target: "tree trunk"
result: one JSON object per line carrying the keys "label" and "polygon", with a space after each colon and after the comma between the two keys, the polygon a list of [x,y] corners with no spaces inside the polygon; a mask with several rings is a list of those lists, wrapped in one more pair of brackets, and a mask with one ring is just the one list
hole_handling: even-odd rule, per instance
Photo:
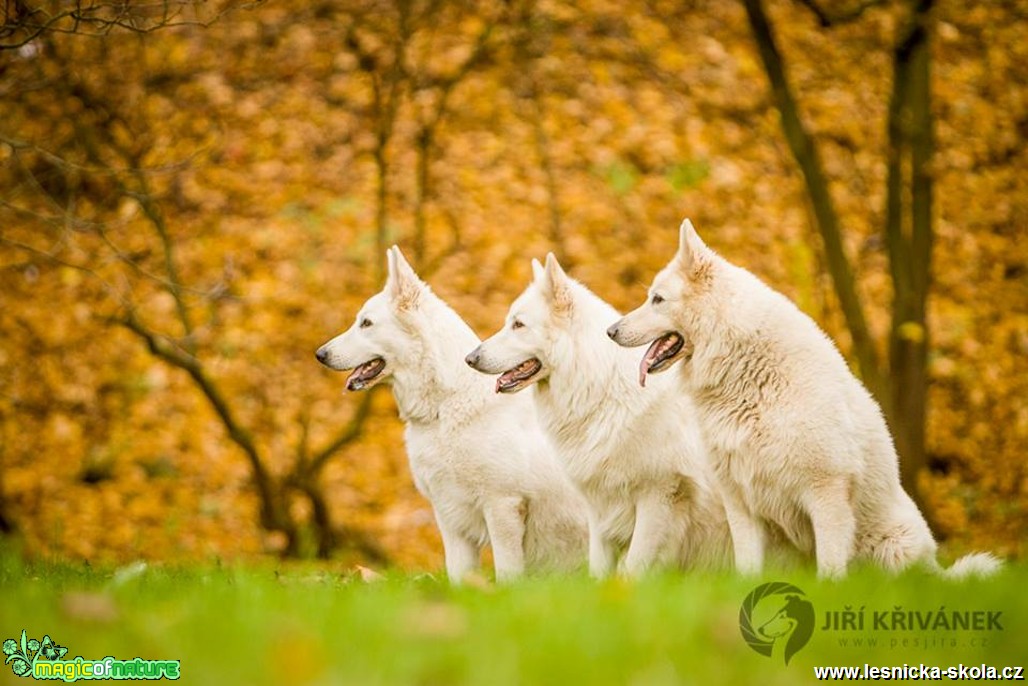
{"label": "tree trunk", "polygon": [[744,0],[749,23],[770,83],[774,102],[780,114],[782,129],[790,149],[802,172],[818,229],[824,244],[826,259],[836,293],[852,339],[853,352],[864,382],[875,396],[884,404],[889,402],[877,355],[855,284],[855,280],[842,241],[842,232],[815,141],[801,121],[798,106],[787,81],[783,59],[777,46],[761,0]]}
{"label": "tree trunk", "polygon": [[[4,467],[2,461],[0,461],[0,535],[13,534],[16,530],[15,521],[9,516],[6,502],[4,498]],[[0,457],[3,456],[5,444],[0,438]],[[6,416],[0,424],[1,425],[6,425]]]}
{"label": "tree trunk", "polygon": [[930,33],[928,23],[932,0],[917,0],[909,24],[898,39],[894,52],[894,79],[888,126],[888,169],[885,237],[888,248],[894,295],[889,345],[890,394],[889,419],[901,460],[901,474],[904,487],[920,503],[916,477],[926,464],[925,433],[927,390],[927,351],[929,342],[926,308],[930,279],[931,251],[933,240],[931,159],[933,151],[933,123],[930,108]]}
{"label": "tree trunk", "polygon": [[[761,0],[743,0],[754,37],[768,76],[786,140],[802,172],[820,235],[824,241],[827,263],[853,342],[853,347],[864,381],[882,406],[895,439],[903,485],[919,505],[923,505],[917,486],[917,476],[926,464],[925,437],[928,332],[926,314],[933,237],[931,160],[933,143],[930,103],[930,45],[929,14],[934,0],[912,0],[910,19],[898,38],[894,52],[894,79],[888,117],[887,188],[885,236],[894,291],[890,336],[888,374],[883,373],[865,319],[850,267],[842,246],[841,229],[814,140],[801,121],[798,106],[786,78],[784,65]],[[818,13],[823,24],[831,25],[825,13]]]}

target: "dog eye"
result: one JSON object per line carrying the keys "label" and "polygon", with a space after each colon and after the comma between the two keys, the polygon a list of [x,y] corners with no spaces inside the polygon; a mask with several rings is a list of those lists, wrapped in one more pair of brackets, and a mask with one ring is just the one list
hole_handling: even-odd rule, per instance
{"label": "dog eye", "polygon": [[513,329],[519,329],[524,327],[524,324],[519,320],[514,320],[511,325],[512,330]]}
{"label": "dog eye", "polygon": [[371,320],[366,317],[361,320],[361,321],[359,325],[361,329],[366,328],[372,326],[372,324]]}
{"label": "dog eye", "polygon": [[654,305],[657,305],[665,301],[665,298],[658,294],[654,294],[651,299],[651,303]]}

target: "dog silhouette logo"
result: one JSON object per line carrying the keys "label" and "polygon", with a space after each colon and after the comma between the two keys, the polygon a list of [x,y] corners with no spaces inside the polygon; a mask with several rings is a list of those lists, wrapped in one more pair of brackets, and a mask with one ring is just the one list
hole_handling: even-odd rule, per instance
{"label": "dog silhouette logo", "polygon": [[774,659],[780,656],[786,666],[794,654],[806,645],[812,635],[814,627],[814,607],[800,588],[784,582],[770,582],[757,587],[744,599],[739,616],[740,630],[745,641],[756,652]]}

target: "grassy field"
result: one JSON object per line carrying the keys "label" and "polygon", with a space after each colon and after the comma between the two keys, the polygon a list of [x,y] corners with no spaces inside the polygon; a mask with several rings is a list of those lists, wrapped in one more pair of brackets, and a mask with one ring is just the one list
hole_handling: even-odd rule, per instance
{"label": "grassy field", "polygon": [[[730,575],[663,575],[636,582],[613,580],[598,583],[583,577],[527,580],[510,586],[453,589],[432,576],[389,575],[370,584],[330,568],[177,568],[137,565],[115,570],[23,562],[16,554],[0,552],[0,633],[3,638],[50,638],[69,649],[66,658],[181,659],[181,682],[201,684],[491,684],[789,684],[814,682],[814,665],[992,664],[1000,666],[1028,664],[1028,569],[1013,566],[991,580],[954,584],[915,571],[895,579],[867,569],[836,583],[818,582],[807,572],[744,580]],[[740,634],[740,607],[748,593],[763,581],[787,581],[802,590],[815,611],[813,636],[786,666],[780,654],[764,656],[747,647]],[[901,612],[914,625],[942,609],[947,613],[998,612],[999,629],[912,629],[893,626],[892,612]],[[824,630],[826,613],[864,609],[865,629]],[[780,603],[773,598],[755,606],[753,623],[766,622]],[[0,684],[24,683],[7,665],[0,674]],[[873,628],[874,612],[888,612],[890,628]]]}

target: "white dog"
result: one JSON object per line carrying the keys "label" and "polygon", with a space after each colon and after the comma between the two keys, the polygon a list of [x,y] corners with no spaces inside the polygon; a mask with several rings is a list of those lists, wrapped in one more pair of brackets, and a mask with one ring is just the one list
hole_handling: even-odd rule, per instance
{"label": "white dog", "polygon": [[347,380],[348,390],[363,390],[390,377],[400,416],[406,424],[405,438],[413,479],[419,491],[431,502],[443,540],[447,573],[452,582],[458,583],[478,565],[482,546],[491,543],[498,581],[519,576],[524,569],[573,569],[584,561],[587,537],[585,504],[563,473],[540,429],[529,397],[514,403],[495,397],[491,383],[465,366],[461,355],[480,341],[466,323],[422,282],[395,246],[388,251],[388,278],[384,290],[366,301],[351,328],[322,346],[315,355],[324,364],[336,370],[354,369]]}
{"label": "white dog", "polygon": [[568,278],[551,253],[544,268],[533,259],[534,281],[512,305],[503,328],[466,357],[469,365],[488,374],[501,374],[496,381],[497,393],[514,393],[535,384],[535,399],[541,421],[570,477],[586,498],[590,514],[589,569],[594,576],[605,576],[614,569],[620,549],[629,546],[622,562],[626,573],[635,576],[655,564],[718,567],[730,564],[731,544],[725,513],[711,482],[712,477],[689,400],[671,383],[658,383],[646,391],[637,387],[626,352],[605,338],[604,327],[619,313],[576,281]]}
{"label": "white dog", "polygon": [[[663,371],[679,361],[681,388],[693,397],[722,488],[734,544],[737,567],[746,572],[760,572],[764,558],[765,521],[778,525],[797,546],[815,552],[820,576],[842,576],[852,558],[870,559],[888,570],[898,570],[920,561],[937,570],[935,541],[915,504],[900,485],[897,454],[877,403],[852,373],[832,342],[807,315],[748,271],[730,264],[705,246],[687,219],[681,226],[678,254],[655,278],[645,303],[609,328],[608,335],[624,347],[652,343],[642,360],[639,375]],[[999,565],[988,553],[963,557],[946,574],[989,573]]]}

